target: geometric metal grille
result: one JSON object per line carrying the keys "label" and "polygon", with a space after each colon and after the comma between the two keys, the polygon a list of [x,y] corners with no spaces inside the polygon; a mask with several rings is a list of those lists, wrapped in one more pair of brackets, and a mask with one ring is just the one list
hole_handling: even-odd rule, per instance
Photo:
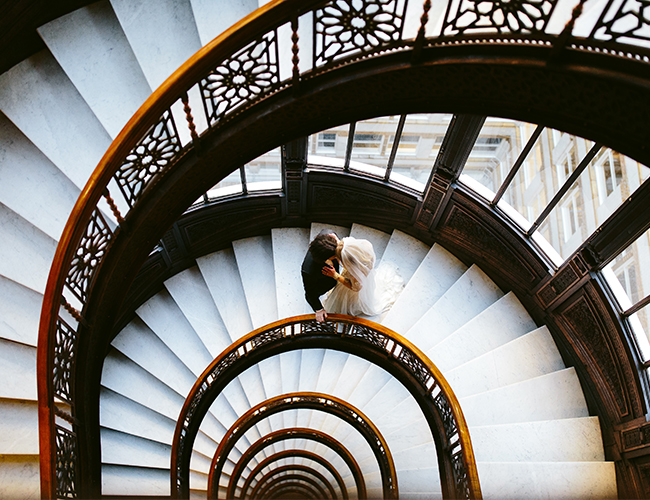
{"label": "geometric metal grille", "polygon": [[53,373],[52,375],[54,392],[55,396],[71,404],[72,404],[73,380],[74,363],[76,354],[76,342],[77,336],[75,331],[65,322],[59,318],[57,324],[54,351]]}
{"label": "geometric metal grille", "polygon": [[372,0],[361,2],[353,0],[333,0],[326,5],[314,11],[314,66],[321,66],[335,60],[361,51],[366,52],[373,51],[401,40],[404,23],[404,18],[407,2],[403,0]]}
{"label": "geometric metal grille", "polygon": [[167,168],[173,161],[181,149],[181,145],[171,111],[165,111],[156,125],[152,126],[146,134],[126,157],[123,163],[117,171],[114,176],[129,206],[133,206],[152,178]]}
{"label": "geometric metal grille", "polygon": [[92,215],[85,232],[73,256],[65,283],[72,293],[85,305],[87,301],[87,293],[95,272],[106,253],[110,241],[113,234],[101,213],[96,207]]}
{"label": "geometric metal grille", "polygon": [[488,32],[521,34],[526,33],[544,32],[558,0],[451,0],[448,5],[442,32],[442,36],[450,36]]}
{"label": "geometric metal grille", "polygon": [[590,37],[604,40],[650,47],[650,3],[646,0],[628,0],[618,1],[610,0],[593,29]]}
{"label": "geometric metal grille", "polygon": [[58,498],[77,498],[77,472],[76,467],[77,461],[76,434],[58,426],[55,429],[56,453],[56,489]]}
{"label": "geometric metal grille", "polygon": [[234,109],[250,102],[267,92],[279,83],[279,74],[277,32],[273,30],[254,41],[221,63],[204,78],[199,83],[208,122],[211,126],[220,121],[222,117]]}

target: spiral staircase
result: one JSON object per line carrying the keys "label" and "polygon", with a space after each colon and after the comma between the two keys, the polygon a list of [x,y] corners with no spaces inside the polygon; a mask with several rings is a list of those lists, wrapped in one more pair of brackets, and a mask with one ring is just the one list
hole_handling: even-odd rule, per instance
{"label": "spiral staircase", "polygon": [[[371,318],[413,342],[439,367],[459,399],[470,430],[484,498],[614,498],[617,494],[614,464],[606,461],[598,418],[590,415],[574,368],[566,368],[546,327],[536,325],[513,293],[504,293],[475,265],[467,266],[437,243],[431,247],[398,230],[388,234],[366,226],[338,227],[323,221],[308,228],[276,228],[269,233],[231,242],[233,247],[197,258],[196,264],[165,281],[163,289],[140,306],[133,320],[115,337],[104,362],[100,402],[102,495],[169,496],[170,454],[176,419],[195,380],[217,355],[248,332],[276,320],[310,312],[303,296],[298,272],[310,238],[324,227],[372,241],[380,263],[393,262],[407,284],[392,309],[380,318]],[[150,94],[184,61],[231,24],[258,7],[257,2],[163,1],[105,1],[94,3],[44,25],[38,31],[48,48],[0,75],[0,307],[1,429],[0,494],[1,498],[36,498],[40,496],[36,355],[40,310],[49,270],[64,224],[91,173],[123,126]],[[411,394],[389,373],[356,356],[325,348],[282,353],[254,366],[235,379],[213,405],[191,453],[191,496],[206,497],[209,466],[222,435],[246,410],[268,399],[289,392],[319,392],[346,400],[370,418],[388,442],[394,460],[401,498],[441,498],[436,452],[430,430]],[[307,427],[322,430],[346,445],[357,460],[366,480],[369,498],[382,497],[380,476],[371,452],[353,428],[314,410],[295,410],[261,421],[236,447],[220,483],[222,493],[235,460],[259,437],[284,428]],[[277,451],[306,448],[338,465],[332,450],[298,439],[275,444],[250,463],[248,470]],[[351,471],[341,464],[340,471],[352,499],[357,493]],[[303,458],[288,458],[274,465],[307,464],[327,475],[327,470]],[[117,224],[108,206],[102,207],[110,224]]]}

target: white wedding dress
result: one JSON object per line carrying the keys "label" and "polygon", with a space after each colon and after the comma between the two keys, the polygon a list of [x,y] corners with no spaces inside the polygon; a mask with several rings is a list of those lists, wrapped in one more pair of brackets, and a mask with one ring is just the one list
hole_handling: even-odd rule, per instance
{"label": "white wedding dress", "polygon": [[372,245],[368,240],[348,237],[342,239],[343,245],[338,257],[342,268],[341,276],[349,279],[352,285],[351,289],[339,282],[322,303],[328,313],[338,313],[359,316],[376,316],[387,310],[395,301],[404,286],[404,281],[399,275],[396,267],[391,263],[382,263],[375,270],[375,253]]}

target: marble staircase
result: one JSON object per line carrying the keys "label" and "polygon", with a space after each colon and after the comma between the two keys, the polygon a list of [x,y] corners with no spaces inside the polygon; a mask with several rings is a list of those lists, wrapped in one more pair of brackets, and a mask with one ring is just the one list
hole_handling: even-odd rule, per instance
{"label": "marble staircase", "polygon": [[[349,228],[330,226],[341,236],[367,237],[377,247],[378,265],[390,260],[405,277],[406,286],[391,310],[381,318],[374,318],[417,344],[444,373],[459,399],[470,427],[484,498],[613,498],[616,494],[614,463],[605,462],[598,419],[589,415],[575,370],[564,366],[547,328],[537,327],[512,292],[504,295],[476,265],[469,268],[439,245],[428,246],[397,230],[390,235],[356,224]],[[196,265],[165,282],[165,289],[141,306],[135,319],[116,338],[105,364],[101,405],[103,487],[106,494],[169,494],[169,456],[175,420],[194,377],[208,365],[211,354],[254,328],[283,317],[310,312],[303,296],[299,267],[310,239],[326,225],[313,223],[311,229],[277,228],[269,235],[237,240],[230,248],[199,258]],[[342,398],[361,410],[375,423],[389,444],[395,462],[401,498],[441,498],[435,447],[422,413],[410,394],[390,374],[358,357],[322,348],[286,353],[270,358],[242,374],[217,398],[201,428],[191,461],[191,490],[198,497],[205,496],[210,461],[223,434],[245,410],[271,397],[297,391],[315,391]],[[294,426],[321,429],[346,444],[356,457],[366,478],[369,497],[381,496],[380,474],[370,448],[352,427],[315,410],[296,410],[269,417],[246,434],[231,455],[220,485],[225,488],[234,463],[251,443],[272,431]],[[314,443],[288,441],[271,446],[252,460],[249,471],[260,461],[279,450],[305,447],[336,463],[347,487],[356,492],[351,473],[331,451]]]}

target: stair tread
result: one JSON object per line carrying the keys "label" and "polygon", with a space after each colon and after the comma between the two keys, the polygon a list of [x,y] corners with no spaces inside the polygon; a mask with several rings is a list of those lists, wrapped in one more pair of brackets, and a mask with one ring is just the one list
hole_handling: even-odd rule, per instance
{"label": "stair tread", "polygon": [[372,243],[376,259],[376,263],[380,262],[390,239],[391,235],[382,231],[355,223],[352,226],[350,232],[350,236],[359,239],[366,239]]}
{"label": "stair tread", "polygon": [[30,401],[6,399],[0,399],[0,422],[2,422],[2,431],[0,434],[0,455],[39,455],[38,411],[38,405],[36,401]]}
{"label": "stair tread", "polygon": [[170,490],[169,469],[153,468],[123,465],[106,464],[102,464],[102,495],[133,495],[137,496],[152,495],[170,495]]}
{"label": "stair tread", "polygon": [[0,276],[0,313],[0,337],[17,342],[37,347],[40,312],[43,298],[41,294],[31,289],[21,285],[7,278]]}
{"label": "stair tread", "polygon": [[350,235],[350,228],[343,226],[328,224],[327,223],[313,222],[310,229],[310,241],[312,241],[322,230],[327,229],[331,230],[341,239]]}
{"label": "stair tread", "polygon": [[575,462],[582,461],[605,461],[600,425],[597,417],[585,417],[489,426],[472,426],[471,435],[476,461],[483,462]]}
{"label": "stair tread", "polygon": [[5,117],[0,113],[0,135],[1,139],[0,150],[0,199],[2,203],[53,239],[58,241],[71,211],[81,191],[28,139]]}
{"label": "stair tread", "polygon": [[274,270],[274,262],[272,244],[270,236],[257,236],[239,240],[233,242],[233,248],[253,328],[258,328],[277,320],[278,316]]}
{"label": "stair tread", "polygon": [[15,66],[0,76],[0,109],[42,153],[52,161],[79,189],[83,188],[90,175],[111,143],[111,138],[55,59],[48,51],[43,50]]}
{"label": "stair tread", "polygon": [[40,467],[38,455],[0,455],[0,497],[9,500],[37,500],[41,498],[40,491]]}
{"label": "stair tread", "polygon": [[[57,243],[51,238],[23,218],[0,203],[0,241],[5,242],[0,248],[0,274],[37,292],[44,293],[50,266],[56,250]],[[30,265],[24,265],[27,261]]]}
{"label": "stair tread", "polygon": [[407,332],[425,312],[429,310],[446,291],[463,275],[467,268],[463,263],[445,249],[436,243],[428,252],[410,279],[407,285],[382,321],[383,325],[397,332]]}
{"label": "stair tread", "polygon": [[501,290],[476,265],[472,265],[418,321],[406,332],[406,337],[417,345],[422,351],[427,352],[503,296]]}
{"label": "stair tread", "polygon": [[272,230],[273,261],[275,276],[278,316],[284,318],[313,312],[306,301],[302,284],[301,271],[301,265],[307,251],[309,243],[309,230],[304,228],[280,228]]}
{"label": "stair tread", "polygon": [[205,45],[222,32],[254,10],[258,8],[258,0],[239,0],[235,2],[228,0],[191,0],[191,3],[197,28],[202,45]]}
{"label": "stair tread", "polygon": [[551,335],[545,326],[532,331],[493,350],[445,373],[445,377],[458,397],[468,396],[525,380],[563,369],[564,364]]}
{"label": "stair tread", "polygon": [[427,352],[429,357],[443,373],[486,353],[537,328],[535,323],[511,291]]}
{"label": "stair tread", "polygon": [[137,3],[126,0],[109,0],[146,79],[151,89],[156,89],[179,67],[197,51],[202,48],[192,9],[189,0],[143,0]]}
{"label": "stair tread", "polygon": [[380,262],[379,265],[388,262],[392,262],[398,269],[400,276],[404,279],[404,283],[407,284],[429,251],[429,246],[409,235],[398,230],[394,230]]}
{"label": "stair tread", "polygon": [[483,425],[557,419],[564,418],[587,417],[588,413],[584,397],[574,368],[568,368],[562,370],[472,396],[459,399],[465,417],[470,429],[476,425]]}
{"label": "stair tread", "polygon": [[150,94],[151,90],[134,55],[126,37],[108,1],[101,1],[81,8],[54,20],[38,28],[38,33],[68,76],[110,135],[115,137]]}
{"label": "stair tread", "polygon": [[0,379],[4,381],[0,386],[0,398],[29,400],[32,401],[37,401],[36,366],[36,362],[37,352],[35,347],[20,344],[4,339],[0,339]]}

